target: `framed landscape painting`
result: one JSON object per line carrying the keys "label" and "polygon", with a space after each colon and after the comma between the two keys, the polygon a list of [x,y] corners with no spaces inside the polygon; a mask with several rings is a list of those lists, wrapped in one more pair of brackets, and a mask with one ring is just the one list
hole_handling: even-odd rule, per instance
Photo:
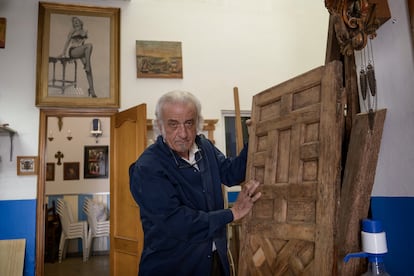
{"label": "framed landscape painting", "polygon": [[169,41],[152,41],[136,40],[136,47],[137,71],[137,78],[183,78],[183,68],[181,42]]}
{"label": "framed landscape painting", "polygon": [[36,106],[43,107],[96,107],[119,108],[119,66],[120,8],[99,7],[65,4],[39,2],[36,88]]}

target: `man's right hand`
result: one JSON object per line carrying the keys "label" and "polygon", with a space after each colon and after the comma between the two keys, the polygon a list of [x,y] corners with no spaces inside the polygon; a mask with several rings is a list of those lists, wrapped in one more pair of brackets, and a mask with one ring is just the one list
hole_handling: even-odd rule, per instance
{"label": "man's right hand", "polygon": [[243,218],[244,217],[249,213],[252,208],[254,204],[261,196],[261,192],[256,192],[257,187],[258,188],[260,184],[258,181],[254,180],[250,180],[249,182],[245,183],[242,187],[242,189],[238,196],[236,201],[231,209],[232,213],[233,213],[234,221],[236,221]]}

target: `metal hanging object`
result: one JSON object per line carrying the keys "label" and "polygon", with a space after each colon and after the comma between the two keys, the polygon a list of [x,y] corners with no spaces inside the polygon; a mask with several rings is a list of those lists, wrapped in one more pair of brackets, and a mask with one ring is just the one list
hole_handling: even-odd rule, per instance
{"label": "metal hanging object", "polygon": [[[377,87],[376,83],[375,72],[373,62],[374,61],[371,40],[370,40],[367,47],[361,51],[361,68],[359,78],[359,85],[361,96],[364,102],[366,109],[368,113],[368,122],[370,130],[373,130],[374,121],[375,117],[375,112],[377,108]],[[367,93],[369,89],[370,93]]]}
{"label": "metal hanging object", "polygon": [[372,96],[375,97],[376,95],[376,89],[377,91],[376,85],[376,81],[374,68],[372,64],[368,64],[367,69],[366,75],[368,80],[369,88]]}
{"label": "metal hanging object", "polygon": [[360,87],[361,95],[364,101],[366,100],[367,96],[367,88],[368,90],[367,83],[367,77],[366,73],[364,69],[361,69],[360,72],[360,77],[359,75],[360,81]]}

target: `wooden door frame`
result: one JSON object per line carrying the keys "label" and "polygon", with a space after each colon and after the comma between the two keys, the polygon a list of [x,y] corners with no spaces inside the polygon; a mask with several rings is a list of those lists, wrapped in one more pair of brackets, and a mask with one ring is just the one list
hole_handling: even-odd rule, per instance
{"label": "wooden door frame", "polygon": [[[45,216],[45,203],[44,199],[45,195],[46,165],[46,155],[47,125],[48,117],[110,117],[119,111],[115,109],[100,109],[50,108],[45,109],[40,109],[39,122],[39,143],[38,147],[39,167],[37,183],[36,217],[36,242],[35,251],[36,255],[35,270],[36,275],[40,276],[44,276],[44,256],[45,250],[44,246],[45,238],[45,230],[44,226]],[[112,163],[108,165],[111,167]]]}

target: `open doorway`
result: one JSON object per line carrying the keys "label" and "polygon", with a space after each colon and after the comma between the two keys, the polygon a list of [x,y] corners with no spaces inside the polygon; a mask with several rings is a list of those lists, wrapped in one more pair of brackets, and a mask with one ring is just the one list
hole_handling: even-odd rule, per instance
{"label": "open doorway", "polygon": [[[68,149],[67,157],[59,158],[54,159],[54,155],[59,156],[59,148],[53,149],[57,152],[51,157],[47,149],[52,147],[48,138],[54,138],[56,147],[59,135],[68,142],[74,142],[76,138],[74,134],[78,132],[76,121],[72,127],[69,119],[78,118],[86,121],[91,122],[93,118],[101,118],[109,121],[110,116],[117,112],[113,110],[96,110],[62,109],[40,109],[40,115],[39,138],[39,169],[37,197],[36,244],[36,275],[44,275],[45,254],[46,250],[45,243],[45,223],[47,215],[47,203],[52,202],[48,196],[56,196],[56,191],[46,185],[52,183],[50,173],[47,169],[48,163],[55,163],[55,179],[62,179],[66,178],[65,182],[77,182],[78,187],[82,185],[80,181],[84,174],[84,158],[78,161],[72,158],[79,159],[79,157],[75,157],[71,155],[73,144]],[[88,194],[92,194],[94,187],[100,187],[96,179],[92,179],[90,187],[82,190]],[[64,163],[69,163],[66,170],[68,174],[71,167],[75,167],[74,175],[67,175],[65,177]],[[54,123],[58,127],[63,123],[61,131],[54,131],[54,126],[50,125]],[[92,138],[89,145],[96,144],[95,137],[89,137],[84,139]],[[76,194],[64,189],[62,194],[72,195]],[[109,145],[110,127],[107,130],[107,145]],[[68,124],[65,129],[65,117]],[[59,173],[56,168],[59,161]],[[60,150],[61,154],[65,155],[64,151]],[[55,184],[51,187],[57,188]],[[109,167],[109,158],[107,166]],[[83,157],[84,151],[81,152]],[[48,132],[52,129],[52,133]],[[68,178],[76,178],[71,180]],[[108,191],[108,197],[110,188]]]}

